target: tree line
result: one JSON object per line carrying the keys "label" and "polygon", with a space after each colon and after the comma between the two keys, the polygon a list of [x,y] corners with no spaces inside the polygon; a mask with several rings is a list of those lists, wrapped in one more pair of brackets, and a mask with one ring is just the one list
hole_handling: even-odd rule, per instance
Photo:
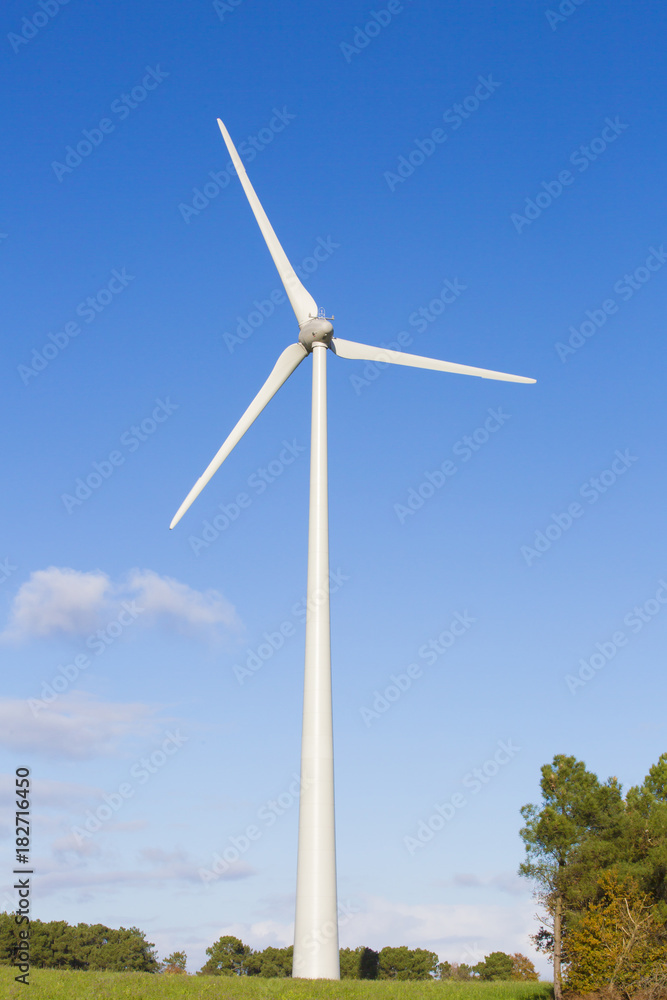
{"label": "tree line", "polygon": [[[493,952],[474,966],[439,961],[438,954],[421,948],[411,949],[404,946],[383,948],[379,952],[367,947],[360,946],[354,949],[340,948],[340,979],[422,980],[437,979],[471,980],[478,979],[483,981],[506,980],[537,980],[538,976],[531,961],[521,954],[509,955],[502,952]],[[208,960],[197,975],[238,976],[259,976],[269,978],[292,976],[293,947],[275,948],[270,946],[262,951],[254,951],[237,937],[227,935],[220,938],[206,950]]]}
{"label": "tree line", "polygon": [[663,754],[640,785],[630,788],[625,795],[615,776],[603,782],[574,756],[558,755],[541,769],[542,803],[523,806],[524,826],[521,833],[527,856],[518,873],[532,881],[544,911],[539,931],[534,936],[534,944],[553,961],[555,1000],[560,1000],[564,993],[586,994],[602,990],[610,997],[667,997],[667,754]]}
{"label": "tree line", "polygon": [[[146,940],[145,933],[136,927],[113,929],[101,924],[69,924],[64,921],[46,921],[31,920],[30,963],[33,968],[161,973],[171,975],[186,974],[187,955],[184,951],[174,951],[162,962],[158,961],[154,944]],[[500,979],[537,980],[537,974],[529,959],[519,954],[511,956],[495,951],[475,966],[441,963],[434,952],[404,947],[387,947],[378,952],[366,947],[340,949],[341,979],[395,979],[399,980],[450,979]],[[257,976],[265,978],[286,978],[292,975],[293,946],[278,948],[269,946],[261,951],[255,951],[235,936],[223,936],[206,949],[207,961],[197,975],[230,976]],[[14,965],[20,941],[14,914],[0,913],[0,965]]]}
{"label": "tree line", "polygon": [[[30,965],[35,968],[90,970],[158,972],[159,965],[154,949],[154,944],[146,941],[144,932],[135,927],[112,929],[100,924],[91,925],[83,923],[72,926],[64,921],[41,922],[38,918],[30,921]],[[15,963],[15,958],[20,944],[19,931],[14,915],[0,912],[0,964],[10,965]]]}

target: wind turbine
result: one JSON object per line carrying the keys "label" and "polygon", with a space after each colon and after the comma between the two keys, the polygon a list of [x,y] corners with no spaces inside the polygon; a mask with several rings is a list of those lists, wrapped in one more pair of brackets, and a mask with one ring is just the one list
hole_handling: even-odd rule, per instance
{"label": "wind turbine", "polygon": [[327,349],[342,359],[374,361],[530,384],[534,379],[433,359],[357,343],[333,336],[333,327],[295,273],[263,209],[225,125],[218,118],[218,124],[240,180],[292,306],[299,326],[298,340],[283,350],[268,378],[178,510],[169,527],[174,527],[277,391],[310,353],[313,358],[311,447],[306,636],[299,823],[293,976],[308,979],[340,979],[339,958],[335,846],[330,641],[326,372]]}

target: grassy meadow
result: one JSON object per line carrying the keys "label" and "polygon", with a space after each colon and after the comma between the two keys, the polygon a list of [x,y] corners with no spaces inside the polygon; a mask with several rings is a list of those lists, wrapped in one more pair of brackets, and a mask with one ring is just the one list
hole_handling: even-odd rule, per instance
{"label": "grassy meadow", "polygon": [[5,966],[0,968],[0,996],[5,1000],[17,1000],[26,996],[33,1000],[274,1000],[401,1000],[551,1000],[553,987],[546,983],[516,982],[501,983],[356,981],[344,980],[339,982],[280,979],[179,976],[167,976],[142,973],[79,972],[35,969],[31,971],[29,989],[13,980],[18,970]]}

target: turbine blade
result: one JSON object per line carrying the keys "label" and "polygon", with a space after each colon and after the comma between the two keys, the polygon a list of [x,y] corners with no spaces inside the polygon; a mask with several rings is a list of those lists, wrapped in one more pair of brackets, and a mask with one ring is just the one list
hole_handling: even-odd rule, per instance
{"label": "turbine blade", "polygon": [[279,357],[272,371],[264,384],[204,472],[187,495],[170,524],[170,529],[175,526],[220,466],[271,399],[307,355],[307,351],[301,344],[295,343],[286,348]]}
{"label": "turbine blade", "polygon": [[484,378],[525,383],[535,383],[535,379],[429,358],[378,347],[366,345],[337,338],[333,338],[331,345],[332,351],[340,357],[353,360],[363,360],[403,365],[411,367],[478,376]]}
{"label": "turbine blade", "polygon": [[288,259],[275,233],[247,175],[246,171],[232,140],[223,122],[218,118],[218,124],[234,165],[251,207],[272,257],[297,319],[299,326],[303,326],[312,317],[316,317],[319,309],[314,299],[301,282]]}

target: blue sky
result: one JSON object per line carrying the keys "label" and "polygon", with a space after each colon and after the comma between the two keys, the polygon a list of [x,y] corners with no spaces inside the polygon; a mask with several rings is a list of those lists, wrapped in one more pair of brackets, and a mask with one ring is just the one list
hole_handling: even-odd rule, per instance
{"label": "blue sky", "polygon": [[[529,386],[329,359],[330,522],[338,860],[342,944],[427,946],[453,962],[500,950],[529,953],[535,903],[514,874],[522,858],[519,808],[538,797],[539,768],[557,753],[575,754],[601,776],[637,784],[665,748],[662,656],[667,620],[662,467],[667,220],[660,194],[664,169],[664,22],[652,4],[442,4],[433,0],[325,5],[267,2],[91,5],[10,1],[3,9],[4,175],[0,249],[6,280],[3,301],[5,536],[2,545],[3,783],[29,765],[34,785],[34,917],[141,926],[163,955],[184,948],[193,972],[220,933],[236,933],[255,947],[291,943],[295,878],[307,518],[310,363],[300,366],[173,533],[170,518],[297,331],[296,324],[214,121],[224,119],[284,248],[341,337],[375,344],[404,343],[414,353],[532,376]],[[6,905],[11,908],[12,812],[2,827]],[[239,859],[208,883],[200,873],[236,851]],[[100,809],[104,820],[93,833],[84,826]],[[262,834],[245,848],[249,824]]]}

